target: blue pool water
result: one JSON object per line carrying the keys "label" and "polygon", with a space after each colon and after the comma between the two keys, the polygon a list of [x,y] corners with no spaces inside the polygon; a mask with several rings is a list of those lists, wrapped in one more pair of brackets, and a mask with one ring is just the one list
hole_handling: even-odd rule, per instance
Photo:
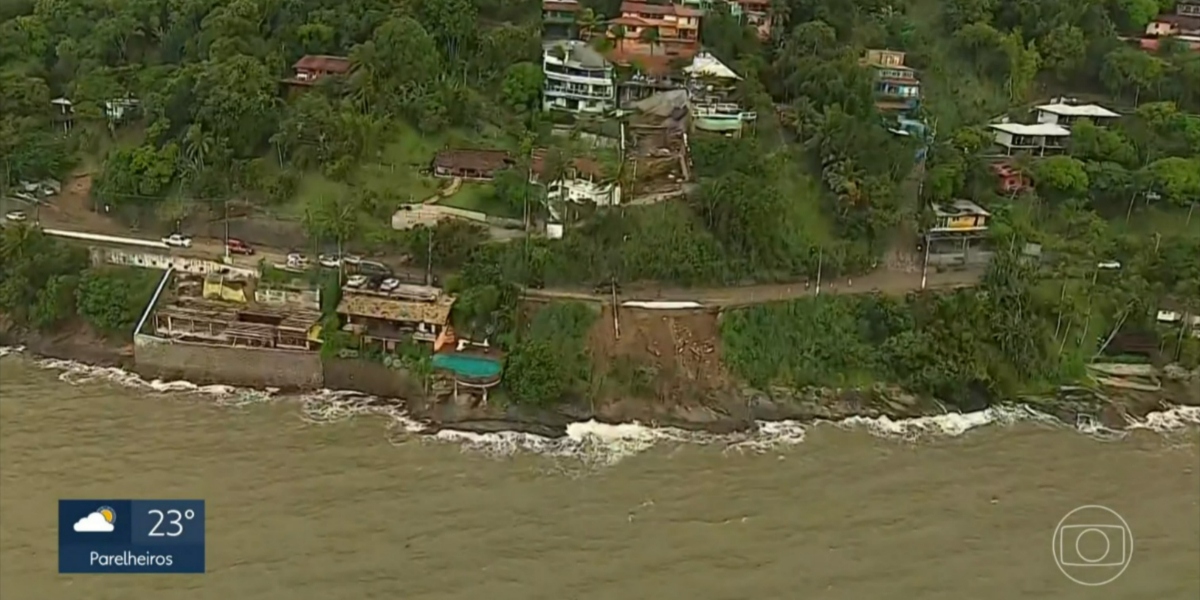
{"label": "blue pool water", "polygon": [[491,378],[499,376],[501,372],[501,366],[499,362],[493,359],[478,356],[459,354],[435,354],[432,359],[433,367],[447,369],[462,377],[469,378]]}

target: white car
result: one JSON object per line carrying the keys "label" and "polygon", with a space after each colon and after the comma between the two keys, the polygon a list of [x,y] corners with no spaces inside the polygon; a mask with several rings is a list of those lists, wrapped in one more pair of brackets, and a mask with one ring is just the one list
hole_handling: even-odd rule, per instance
{"label": "white car", "polygon": [[302,254],[295,252],[291,252],[286,257],[286,266],[293,268],[306,268],[308,265],[308,258]]}
{"label": "white car", "polygon": [[175,233],[161,239],[162,243],[172,247],[190,248],[192,244],[191,238],[178,233]]}
{"label": "white car", "polygon": [[400,280],[396,278],[388,278],[379,284],[379,290],[384,292],[388,292],[396,290],[401,284]]}
{"label": "white car", "polygon": [[347,279],[346,286],[352,288],[360,288],[364,286],[368,281],[367,277],[363,275],[353,275]]}
{"label": "white car", "polygon": [[17,222],[23,222],[27,220],[27,216],[25,212],[20,210],[11,211],[6,213],[5,217],[8,221]]}
{"label": "white car", "polygon": [[318,256],[318,262],[322,267],[329,268],[339,268],[342,264],[342,260],[339,256],[322,254]]}

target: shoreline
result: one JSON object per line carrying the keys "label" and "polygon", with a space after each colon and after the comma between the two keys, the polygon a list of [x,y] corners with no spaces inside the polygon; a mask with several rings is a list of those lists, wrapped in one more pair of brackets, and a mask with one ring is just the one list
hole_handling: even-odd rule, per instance
{"label": "shoreline", "polygon": [[[820,388],[801,390],[773,388],[764,391],[745,386],[722,397],[673,401],[630,399],[598,404],[580,400],[538,410],[514,406],[483,405],[438,398],[409,399],[377,396],[366,390],[346,389],[337,392],[372,397],[402,410],[421,426],[418,433],[434,435],[444,430],[475,434],[524,433],[548,438],[564,438],[572,424],[590,422],[616,427],[635,425],[717,435],[750,433],[760,429],[764,423],[796,423],[833,422],[854,419],[899,421],[973,414],[997,405],[983,400],[966,412],[948,411],[938,400],[918,398],[892,386],[878,384],[869,389],[840,390]],[[1200,371],[1189,378],[1155,393],[1113,389],[1111,396],[1082,388],[1068,388],[1053,398],[1022,398],[1004,405],[1021,404],[1069,425],[1091,422],[1117,432],[1173,405],[1200,406]],[[27,357],[70,361],[91,367],[114,368],[136,375],[132,348],[75,330],[55,336],[0,330],[0,346],[19,347]],[[286,394],[324,391],[313,389],[284,389],[249,386]],[[227,382],[181,380],[197,386],[229,386]]]}

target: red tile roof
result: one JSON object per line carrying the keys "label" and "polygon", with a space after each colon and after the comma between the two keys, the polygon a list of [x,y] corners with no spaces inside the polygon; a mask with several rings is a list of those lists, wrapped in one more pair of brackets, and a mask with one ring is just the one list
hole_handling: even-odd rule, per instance
{"label": "red tile roof", "polygon": [[637,17],[623,16],[611,20],[608,22],[612,25],[635,26],[635,27],[650,26],[656,25],[656,23]]}
{"label": "red tile roof", "polygon": [[683,17],[699,17],[703,15],[702,11],[690,8],[672,4],[650,4],[630,1],[626,1],[621,4],[620,9],[622,13],[631,13],[651,15],[673,15]]}
{"label": "red tile roof", "polygon": [[494,172],[512,165],[513,161],[507,151],[501,150],[479,149],[450,149],[439,151],[434,159],[434,168],[451,169],[468,169],[483,172]]}
{"label": "red tile roof", "polygon": [[632,66],[636,64],[646,75],[662,76],[671,73],[670,63],[674,59],[687,57],[680,56],[652,55],[624,52],[614,50],[608,54],[609,60],[616,64],[624,66]]}
{"label": "red tile roof", "polygon": [[300,69],[323,72],[341,74],[349,72],[352,65],[350,60],[345,57],[325,55],[306,55],[296,62],[293,67],[295,69]]}

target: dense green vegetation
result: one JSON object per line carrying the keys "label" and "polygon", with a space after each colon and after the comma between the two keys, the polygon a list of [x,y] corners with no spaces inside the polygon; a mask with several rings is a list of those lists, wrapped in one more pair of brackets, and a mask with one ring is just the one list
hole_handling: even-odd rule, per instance
{"label": "dense green vegetation", "polygon": [[133,329],[150,299],[161,276],[158,272],[136,269],[109,267],[90,267],[86,253],[59,240],[45,236],[37,229],[26,227],[6,227],[0,239],[0,311],[17,325],[44,331],[52,331],[78,316],[102,333],[124,337],[132,336]]}
{"label": "dense green vegetation", "polygon": [[[848,385],[883,379],[947,398],[1005,395],[1074,379],[1117,329],[1155,333],[1167,359],[1197,362],[1196,345],[1154,323],[1157,309],[1200,310],[1200,55],[1169,39],[1151,53],[1129,43],[1170,0],[783,0],[772,4],[778,27],[763,41],[719,3],[703,20],[703,45],[743,76],[736,98],[759,117],[741,140],[696,134],[690,138],[694,186],[685,200],[613,209],[568,209],[564,240],[549,240],[536,233],[551,211],[525,176],[533,148],[548,148],[541,184],[562,177],[574,157],[589,156],[604,164],[605,178],[631,185],[637,175],[579,140],[581,132],[614,134],[614,123],[541,113],[540,3],[533,0],[296,0],[287,4],[249,0],[9,0],[0,9],[0,196],[18,181],[63,176],[81,164],[96,174],[92,200],[130,224],[218,217],[233,203],[240,214],[296,221],[310,239],[295,246],[340,246],[398,256],[449,273],[445,286],[458,295],[454,327],[511,352],[505,378],[512,398],[535,405],[583,392],[587,314],[569,303],[525,316],[518,307],[521,286],[579,286],[612,279],[712,286],[857,275],[878,264],[887,252],[912,252],[904,232],[921,228],[927,203],[968,197],[993,211],[991,247],[999,252],[979,290],[908,298],[821,298],[734,312],[722,324],[726,361],[754,384]],[[140,283],[88,268],[82,257],[32,232],[6,230],[0,308],[20,324],[49,328],[78,314],[104,330],[126,329],[130,315],[112,304],[142,294]],[[495,227],[455,222],[397,233],[389,220],[400,205],[429,198],[440,185],[422,172],[437,149],[450,145],[507,148],[518,163],[488,185],[468,184],[447,203],[510,218],[530,217],[535,232],[516,242],[491,241]],[[1028,123],[1030,107],[1061,95],[1098,102],[1123,113],[1113,125],[1078,123],[1063,156],[1013,158],[1036,187],[1018,194],[999,193],[989,165],[996,157],[987,123],[1002,116]],[[925,135],[895,135],[896,115],[879,112],[872,92],[873,74],[860,60],[867,48],[901,49],[922,80],[921,104],[906,116],[925,125]],[[279,83],[306,53],[348,56],[354,71],[296,94]],[[578,28],[596,33],[619,11],[619,0],[585,0]],[[138,110],[120,117],[105,113],[107,101],[140,99]],[[50,101],[59,96],[75,103],[69,129]],[[571,136],[552,136],[552,124],[572,125]],[[1040,259],[1025,258],[1030,243],[1041,247]],[[639,68],[618,68],[621,81]]]}

